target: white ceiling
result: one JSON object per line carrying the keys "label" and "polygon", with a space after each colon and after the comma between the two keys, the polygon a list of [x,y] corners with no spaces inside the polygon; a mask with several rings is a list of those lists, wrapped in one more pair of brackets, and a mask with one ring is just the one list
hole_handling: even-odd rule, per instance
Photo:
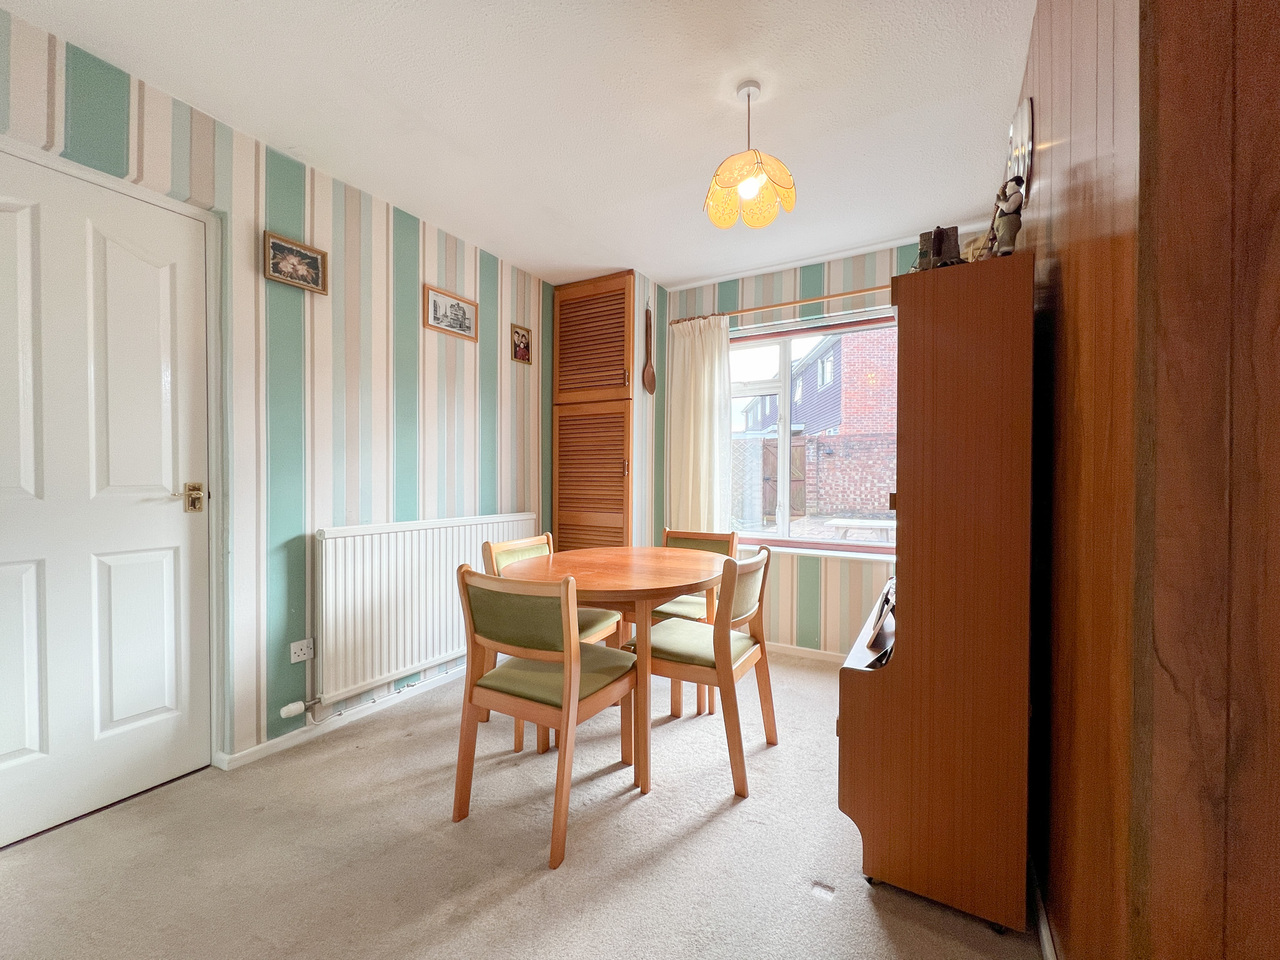
{"label": "white ceiling", "polygon": [[[49,30],[231,125],[555,283],[632,267],[670,287],[820,259],[914,235],[937,224],[971,223],[987,217],[1004,168],[1008,129],[1022,78],[1035,0],[664,0],[624,3],[605,0],[293,0],[2,0],[11,13]],[[753,107],[753,145],[783,159],[797,179],[797,207],[763,230],[713,228],[700,208],[712,173],[722,158],[745,147],[745,108],[735,97],[736,85],[751,76],[764,87]]]}

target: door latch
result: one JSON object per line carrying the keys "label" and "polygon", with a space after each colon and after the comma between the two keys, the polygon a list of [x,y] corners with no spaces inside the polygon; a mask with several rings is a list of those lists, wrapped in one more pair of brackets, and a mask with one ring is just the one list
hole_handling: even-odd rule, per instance
{"label": "door latch", "polygon": [[190,482],[185,484],[181,493],[173,494],[173,496],[183,498],[184,502],[184,512],[203,512],[206,493],[202,482]]}

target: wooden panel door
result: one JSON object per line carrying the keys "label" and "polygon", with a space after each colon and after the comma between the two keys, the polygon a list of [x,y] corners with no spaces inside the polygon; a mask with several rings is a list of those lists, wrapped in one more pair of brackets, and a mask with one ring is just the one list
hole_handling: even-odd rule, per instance
{"label": "wooden panel door", "polygon": [[856,821],[863,835],[863,870],[868,875],[1014,929],[1026,928],[1027,793],[1029,708],[1030,537],[1033,291],[1033,257],[1021,255],[894,278],[894,299],[899,311],[899,367],[896,636],[892,659],[877,671],[841,670],[841,807]]}
{"label": "wooden panel door", "polygon": [[605,546],[623,546],[631,544],[631,401],[607,401],[587,404],[563,404],[554,406],[553,427],[553,513],[552,528],[555,550],[566,550]]}
{"label": "wooden panel door", "polygon": [[625,400],[633,398],[634,272],[629,271],[556,287],[554,297],[554,404],[575,403],[605,400]]}

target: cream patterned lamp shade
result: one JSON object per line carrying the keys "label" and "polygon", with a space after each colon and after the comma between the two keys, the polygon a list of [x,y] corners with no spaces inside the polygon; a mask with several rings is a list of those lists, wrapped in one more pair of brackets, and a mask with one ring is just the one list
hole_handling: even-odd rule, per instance
{"label": "cream patterned lamp shade", "polygon": [[756,81],[748,80],[738,86],[738,95],[747,101],[747,150],[729,157],[720,164],[713,176],[703,208],[713,224],[722,229],[729,229],[740,219],[751,228],[765,227],[775,219],[780,208],[790,212],[794,207],[796,193],[794,180],[788,168],[779,159],[750,147],[750,109],[752,95],[758,95],[760,88]]}
{"label": "cream patterned lamp shade", "polygon": [[787,167],[777,158],[753,149],[729,157],[721,163],[714,174],[705,202],[705,208],[711,222],[722,229],[730,228],[741,218],[747,226],[757,228],[766,226],[776,218],[779,208],[790,212],[794,207],[796,192],[793,178]]}

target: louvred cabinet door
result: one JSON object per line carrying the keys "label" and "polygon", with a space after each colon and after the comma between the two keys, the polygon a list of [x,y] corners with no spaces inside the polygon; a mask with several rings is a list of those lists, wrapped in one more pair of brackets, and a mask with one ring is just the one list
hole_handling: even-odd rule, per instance
{"label": "louvred cabinet door", "polygon": [[632,375],[634,298],[635,272],[629,271],[557,287],[554,296],[554,404],[575,403],[602,400],[624,400],[633,398]]}
{"label": "louvred cabinet door", "polygon": [[553,539],[557,551],[594,547],[629,545],[631,540],[630,426],[631,422],[631,401],[608,401],[595,403],[555,405],[553,422]]}

